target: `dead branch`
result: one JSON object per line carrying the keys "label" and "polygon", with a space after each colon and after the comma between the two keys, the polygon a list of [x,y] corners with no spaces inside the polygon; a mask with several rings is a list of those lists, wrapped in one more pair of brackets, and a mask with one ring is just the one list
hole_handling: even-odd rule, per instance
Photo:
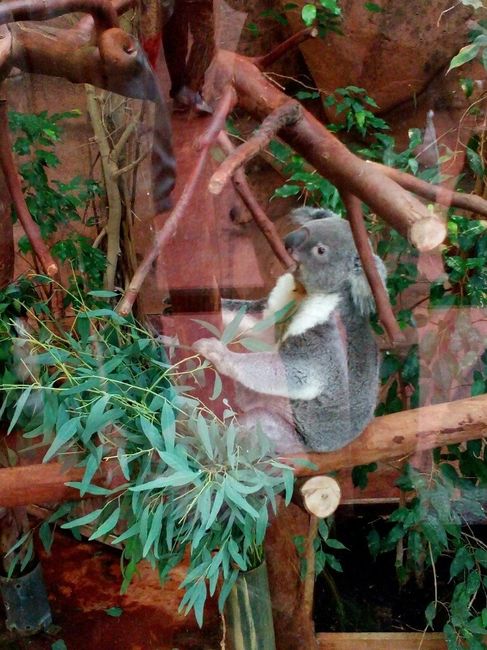
{"label": "dead branch", "polygon": [[346,209],[353,236],[360,258],[366,276],[373,294],[379,319],[383,326],[392,345],[402,337],[401,332],[397,323],[388,298],[387,292],[381,279],[375,264],[363,216],[360,200],[349,193],[344,192],[342,196]]}
{"label": "dead branch", "polygon": [[[285,455],[281,460],[295,467],[295,476],[314,476],[373,462],[407,457],[419,450],[431,449],[482,438],[487,428],[487,394],[482,396],[429,406],[379,417],[372,421],[362,435],[344,448],[333,452]],[[67,482],[80,481],[83,470],[79,468],[71,468],[64,472],[58,463],[0,469],[0,508],[44,502],[59,502],[79,498],[79,493],[65,486]],[[103,484],[110,471],[109,465],[103,475],[97,479],[96,484]],[[305,459],[315,466],[303,465],[298,460]]]}
{"label": "dead branch", "polygon": [[6,100],[0,100],[0,139],[1,143],[0,150],[0,165],[4,175],[6,184],[16,211],[19,220],[40,263],[44,273],[49,277],[54,278],[58,273],[58,267],[41,236],[39,228],[30,215],[22,190],[21,181],[13,157],[8,126],[7,105]]}
{"label": "dead branch", "polygon": [[302,106],[296,100],[291,100],[277,108],[269,115],[265,118],[260,126],[252,136],[243,144],[237,148],[234,148],[232,154],[222,163],[217,171],[211,177],[208,188],[211,194],[220,194],[226,184],[230,179],[238,168],[244,165],[266,147],[274,136],[283,128],[295,124],[300,118]]}
{"label": "dead branch", "polygon": [[261,70],[265,70],[267,68],[289,51],[295,48],[305,41],[318,36],[318,30],[314,27],[308,27],[296,33],[280,44],[270,52],[264,55],[251,59],[256,66]]}
{"label": "dead branch", "polygon": [[[287,251],[278,232],[274,225],[259,204],[252,191],[249,185],[243,169],[240,168],[235,171],[232,181],[237,192],[246,206],[277,257],[286,269],[295,266],[295,262]],[[227,154],[231,155],[236,150],[227,134],[222,131],[217,140]]]}
{"label": "dead branch", "polygon": [[[402,188],[389,177],[353,154],[309,112],[302,108],[301,118],[292,126],[282,129],[281,134],[283,139],[314,166],[318,172],[327,178],[341,190],[349,191],[366,203],[375,212],[387,221],[422,251],[431,250],[443,241],[447,230],[440,216],[431,212],[417,199]],[[239,106],[258,119],[263,119],[288,101],[288,97],[269,82],[251,60],[241,55],[219,50],[207,73],[207,97],[233,79],[238,96]]]}
{"label": "dead branch", "polygon": [[465,194],[453,191],[445,187],[437,185],[433,185],[409,174],[393,168],[371,161],[366,162],[375,167],[398,183],[401,187],[426,199],[448,207],[454,207],[487,217],[487,202],[482,198],[475,194]]}
{"label": "dead branch", "polygon": [[107,247],[106,251],[107,259],[107,266],[104,285],[108,290],[113,290],[114,286],[118,258],[120,251],[120,231],[122,216],[122,202],[119,187],[115,176],[119,169],[116,161],[111,155],[111,148],[103,124],[102,112],[94,86],[86,85],[87,107],[94,133],[94,137],[100,152],[101,162],[108,207],[106,226]]}

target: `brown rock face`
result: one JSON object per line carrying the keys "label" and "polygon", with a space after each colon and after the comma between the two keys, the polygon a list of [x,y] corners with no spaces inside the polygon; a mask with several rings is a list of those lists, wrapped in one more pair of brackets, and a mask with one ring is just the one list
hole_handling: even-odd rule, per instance
{"label": "brown rock face", "polygon": [[[330,33],[323,39],[316,39],[303,44],[302,49],[307,64],[319,89],[329,91],[349,85],[363,86],[379,105],[380,112],[384,112],[421,93],[433,78],[448,65],[450,60],[468,40],[466,35],[471,27],[469,19],[473,16],[473,10],[459,3],[455,4],[448,0],[409,0],[374,0],[375,4],[382,8],[382,12],[371,12],[364,7],[365,3],[354,0],[342,0],[341,4],[343,14],[342,35]],[[293,30],[302,29],[303,24],[299,16],[305,0],[297,0],[299,8],[287,14]],[[476,12],[475,18],[486,17],[480,12]],[[280,0],[284,7],[288,0]]]}

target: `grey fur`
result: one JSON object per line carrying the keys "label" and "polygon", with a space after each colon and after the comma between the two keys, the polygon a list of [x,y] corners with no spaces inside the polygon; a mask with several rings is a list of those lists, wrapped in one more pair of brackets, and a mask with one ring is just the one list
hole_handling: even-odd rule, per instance
{"label": "grey fur", "polygon": [[[276,352],[237,353],[230,351],[216,339],[204,339],[195,343],[195,349],[212,361],[218,370],[233,379],[248,390],[242,423],[251,430],[259,423],[280,452],[304,448],[319,451],[328,451],[341,448],[359,435],[372,418],[377,399],[379,362],[378,349],[368,321],[374,303],[367,281],[360,265],[348,222],[334,215],[310,209],[299,209],[298,219],[303,226],[286,237],[285,243],[298,264],[294,276],[305,288],[306,296],[291,322]],[[385,270],[382,261],[376,256],[377,268],[385,278]]]}

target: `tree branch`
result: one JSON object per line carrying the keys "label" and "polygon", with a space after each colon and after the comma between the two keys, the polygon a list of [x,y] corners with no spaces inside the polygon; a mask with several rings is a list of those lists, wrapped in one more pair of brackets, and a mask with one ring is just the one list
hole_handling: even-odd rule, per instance
{"label": "tree branch", "polygon": [[263,70],[267,68],[289,51],[295,48],[305,41],[318,36],[318,30],[314,27],[308,27],[296,33],[275,48],[270,52],[264,55],[251,59],[256,66],[261,70]]}
{"label": "tree branch", "polygon": [[448,207],[454,207],[472,212],[487,217],[487,202],[479,196],[474,194],[465,194],[453,191],[445,187],[437,185],[433,185],[409,174],[393,168],[388,167],[379,163],[367,161],[368,164],[373,166],[392,179],[405,189],[418,195],[426,199]]}
{"label": "tree branch", "polygon": [[[281,137],[314,166],[317,171],[336,185],[338,189],[351,192],[367,204],[375,212],[408,238],[422,251],[431,250],[442,242],[446,234],[446,227],[440,216],[431,212],[416,198],[404,190],[389,177],[353,154],[309,112],[302,108],[302,117],[292,126],[282,129]],[[214,59],[206,76],[207,97],[213,88],[217,94],[222,86],[233,79],[238,96],[239,106],[258,119],[263,119],[288,101],[288,97],[271,84],[253,63],[244,56],[220,50]]]}
{"label": "tree branch", "polygon": [[211,194],[220,194],[223,188],[233,175],[236,170],[254,157],[268,145],[271,140],[282,128],[295,124],[300,117],[302,108],[298,101],[292,100],[275,109],[272,113],[265,118],[260,126],[252,136],[243,144],[237,148],[234,148],[232,154],[222,163],[217,171],[211,177],[208,188]]}
{"label": "tree branch", "polygon": [[476,397],[404,411],[375,418],[357,439],[342,449],[325,453],[294,454],[285,457],[283,461],[293,464],[293,458],[304,458],[316,466],[312,468],[296,464],[295,475],[300,476],[318,475],[373,462],[404,458],[416,452],[482,438],[487,430],[487,394]]}
{"label": "tree branch", "polygon": [[392,345],[396,343],[402,336],[391,307],[388,296],[375,264],[364,221],[360,200],[353,195],[347,192],[343,192],[342,196],[346,209],[353,236],[360,258],[366,276],[373,294],[379,319],[383,326]]}
{"label": "tree branch", "polygon": [[[243,169],[240,168],[235,171],[232,181],[237,192],[248,209],[259,228],[266,238],[271,248],[286,270],[296,265],[287,251],[277,230],[257,201],[249,185]],[[226,153],[230,155],[236,150],[231,142],[227,134],[222,131],[219,136],[218,141]]]}
{"label": "tree branch", "polygon": [[89,13],[93,18],[98,32],[118,26],[118,20],[117,11],[109,0],[49,0],[49,2],[42,0],[4,0],[0,6],[0,24],[22,21],[39,21],[51,19],[65,14],[78,12]]}
{"label": "tree branch", "polygon": [[13,157],[8,126],[7,105],[5,100],[0,100],[0,165],[4,175],[7,186],[19,220],[28,238],[34,253],[38,258],[44,273],[49,277],[54,278],[58,273],[58,267],[51,254],[48,247],[43,240],[37,225],[33,220],[28,209],[22,190],[21,181]]}
{"label": "tree branch", "polygon": [[[372,462],[403,458],[417,451],[450,445],[481,438],[487,429],[487,394],[477,397],[429,406],[379,417],[372,421],[362,435],[344,448],[333,452],[286,455],[281,459],[295,467],[295,476],[313,476]],[[43,502],[59,502],[81,498],[78,492],[65,486],[67,482],[80,481],[83,470],[79,468],[71,468],[63,472],[61,464],[51,463],[4,469],[0,469],[0,507],[11,507]],[[107,467],[103,475],[99,476],[95,483],[105,485],[104,480],[110,471]],[[303,458],[314,464],[313,468],[294,461]]]}
{"label": "tree branch", "polygon": [[216,108],[206,132],[200,139],[199,144],[201,149],[195,165],[187,183],[173,210],[161,229],[156,234],[152,246],[147,252],[136,271],[117,308],[118,313],[125,317],[130,313],[141,287],[155,260],[170,237],[174,234],[192,199],[206,165],[211,145],[220,131],[226,117],[233,104],[233,93],[229,87],[225,86],[222,91]]}

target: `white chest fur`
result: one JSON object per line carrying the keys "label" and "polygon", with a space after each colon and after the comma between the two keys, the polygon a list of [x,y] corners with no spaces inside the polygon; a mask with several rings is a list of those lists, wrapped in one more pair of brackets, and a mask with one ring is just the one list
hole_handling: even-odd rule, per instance
{"label": "white chest fur", "polygon": [[[297,310],[292,319],[283,337],[284,340],[291,336],[300,335],[319,324],[327,322],[331,315],[338,305],[340,297],[337,293],[326,294],[322,293],[311,296],[306,296],[301,300]],[[279,278],[269,297],[265,316],[275,313],[297,298],[296,284],[292,273],[286,273]]]}

